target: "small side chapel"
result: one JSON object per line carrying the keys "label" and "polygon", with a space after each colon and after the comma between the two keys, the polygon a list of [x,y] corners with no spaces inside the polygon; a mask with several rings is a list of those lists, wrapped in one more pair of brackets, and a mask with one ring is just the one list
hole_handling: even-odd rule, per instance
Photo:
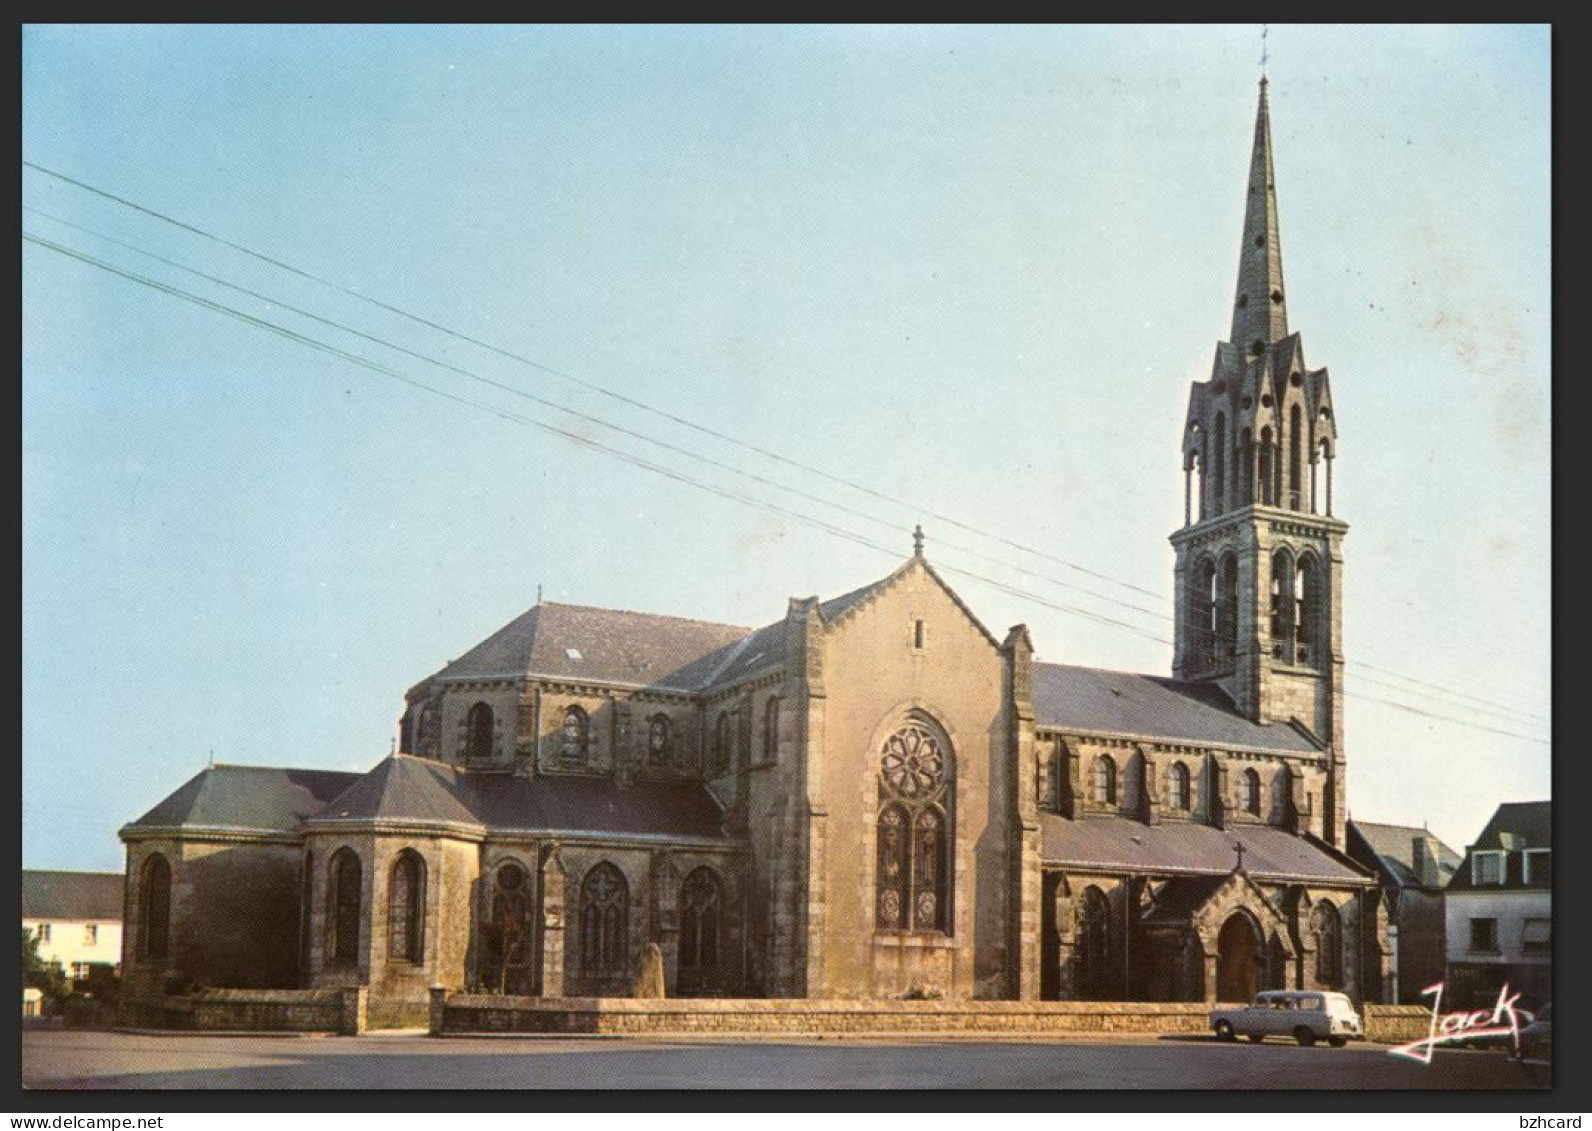
{"label": "small side chapel", "polygon": [[372,1020],[423,1014],[429,987],[551,997],[630,994],[643,946],[659,944],[669,995],[870,999],[933,991],[952,999],[1239,1000],[1265,987],[1331,988],[1379,1001],[1388,953],[1387,914],[1374,876],[1345,855],[1346,757],[1343,733],[1342,544],[1348,526],[1333,514],[1332,472],[1337,436],[1326,369],[1311,368],[1287,321],[1266,84],[1261,80],[1231,334],[1217,346],[1210,379],[1192,385],[1182,452],[1186,524],[1174,533],[1177,631],[1170,677],[1038,662],[1025,625],[995,635],[931,565],[922,540],[891,574],[835,598],[791,598],[782,616],[758,628],[542,601],[406,693],[396,752],[363,773],[214,764],[120,831],[127,848],[124,973],[134,993],[206,987],[369,987]]}

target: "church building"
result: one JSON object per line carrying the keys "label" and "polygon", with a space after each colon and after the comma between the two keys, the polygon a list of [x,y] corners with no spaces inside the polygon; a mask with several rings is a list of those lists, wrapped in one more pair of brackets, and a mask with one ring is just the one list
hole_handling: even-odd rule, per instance
{"label": "church building", "polygon": [[1209,379],[1192,384],[1181,454],[1186,524],[1175,532],[1175,648],[1170,676],[1036,662],[1026,626],[994,633],[931,565],[920,534],[912,555],[890,574],[839,596],[790,598],[783,614],[758,628],[543,601],[407,691],[396,752],[364,774],[214,764],[120,831],[127,848],[124,973],[134,993],[202,987],[369,987],[372,1021],[423,1016],[429,987],[543,997],[628,995],[645,945],[659,944],[670,996],[1234,1001],[1267,987],[1331,988],[1377,1001],[1384,983],[1387,918],[1376,876],[1345,854],[1347,764],[1343,733],[1342,544],[1348,526],[1332,512],[1336,429],[1326,369],[1311,367],[1287,321],[1267,93],[1261,81],[1231,334],[1217,345]]}

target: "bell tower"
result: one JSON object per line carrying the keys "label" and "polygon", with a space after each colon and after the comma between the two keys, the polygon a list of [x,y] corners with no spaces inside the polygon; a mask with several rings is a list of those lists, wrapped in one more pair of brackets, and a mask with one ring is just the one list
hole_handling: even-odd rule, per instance
{"label": "bell tower", "polygon": [[1210,380],[1192,384],[1183,443],[1185,525],[1170,537],[1176,552],[1175,678],[1219,683],[1245,716],[1256,722],[1300,725],[1326,748],[1325,786],[1306,818],[1309,831],[1340,847],[1344,845],[1346,771],[1342,731],[1341,546],[1348,525],[1333,515],[1332,471],[1337,435],[1327,370],[1308,367],[1299,334],[1288,329],[1266,78],[1261,79],[1230,337],[1217,343]]}

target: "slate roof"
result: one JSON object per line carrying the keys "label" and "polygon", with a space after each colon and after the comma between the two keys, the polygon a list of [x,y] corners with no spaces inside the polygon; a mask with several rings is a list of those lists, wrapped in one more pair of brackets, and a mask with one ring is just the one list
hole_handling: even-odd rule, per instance
{"label": "slate roof", "polygon": [[696,783],[637,783],[621,788],[607,778],[561,777],[520,778],[508,774],[461,770],[426,759],[398,753],[384,760],[316,815],[315,822],[390,820],[482,831],[516,830],[624,835],[648,835],[692,839],[724,839],[722,812],[704,786]]}
{"label": "slate roof", "polygon": [[1192,822],[1168,821],[1154,826],[1120,816],[1069,818],[1041,811],[1042,862],[1077,869],[1094,868],[1182,874],[1226,875],[1233,870],[1238,859],[1233,844],[1243,842],[1245,870],[1252,879],[1366,884],[1370,880],[1363,870],[1322,842],[1270,826],[1245,824],[1224,830]]}
{"label": "slate roof", "polygon": [[[1468,847],[1465,859],[1449,881],[1446,890],[1451,892],[1469,890],[1491,891],[1515,889],[1548,889],[1550,881],[1538,878],[1527,884],[1524,875],[1524,849],[1552,847],[1551,801],[1500,804],[1476,841]],[[1503,884],[1474,884],[1469,858],[1477,850],[1505,850],[1505,870]],[[1514,834],[1521,839],[1514,849],[1507,849],[1501,837],[1506,833]]]}
{"label": "slate roof", "polygon": [[1173,878],[1164,885],[1144,919],[1148,923],[1185,923],[1227,882],[1227,874],[1203,876],[1181,876]]}
{"label": "slate roof", "polygon": [[1300,729],[1286,724],[1257,724],[1238,713],[1230,698],[1215,682],[1190,682],[1155,676],[1069,665],[1035,662],[1032,669],[1032,696],[1036,725],[1042,728],[1127,735],[1200,745],[1249,748],[1290,753],[1320,753],[1323,748]]}
{"label": "slate roof", "polygon": [[537,676],[659,687],[691,691],[699,689],[718,664],[709,660],[748,635],[745,627],[638,612],[543,602],[509,623],[437,673],[438,679]]}
{"label": "slate roof", "polygon": [[291,831],[361,777],[360,773],[218,764],[206,768],[126,828],[131,829],[188,827],[257,832]]}
{"label": "slate roof", "polygon": [[119,873],[23,870],[22,875],[22,918],[29,919],[121,921],[123,916],[123,876]]}
{"label": "slate roof", "polygon": [[1352,820],[1348,822],[1351,850],[1355,836],[1362,840],[1389,876],[1401,886],[1422,887],[1414,866],[1413,839],[1429,836],[1435,847],[1439,873],[1438,886],[1443,886],[1458,868],[1463,858],[1456,852],[1424,828]]}

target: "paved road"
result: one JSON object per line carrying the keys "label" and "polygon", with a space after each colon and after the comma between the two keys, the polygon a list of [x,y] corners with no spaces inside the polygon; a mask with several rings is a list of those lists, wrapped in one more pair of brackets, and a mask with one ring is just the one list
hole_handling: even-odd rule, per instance
{"label": "paved road", "polygon": [[1354,1043],[1342,1050],[1277,1043],[1228,1045],[1206,1038],[1020,1041],[846,1039],[842,1040],[653,1040],[576,1038],[428,1038],[422,1035],[372,1035],[361,1038],[194,1035],[28,1029],[23,1032],[23,1083],[32,1088],[740,1088],[1404,1088],[1518,1088],[1534,1086],[1529,1072],[1498,1053],[1441,1049],[1430,1066],[1388,1055],[1385,1046]]}

